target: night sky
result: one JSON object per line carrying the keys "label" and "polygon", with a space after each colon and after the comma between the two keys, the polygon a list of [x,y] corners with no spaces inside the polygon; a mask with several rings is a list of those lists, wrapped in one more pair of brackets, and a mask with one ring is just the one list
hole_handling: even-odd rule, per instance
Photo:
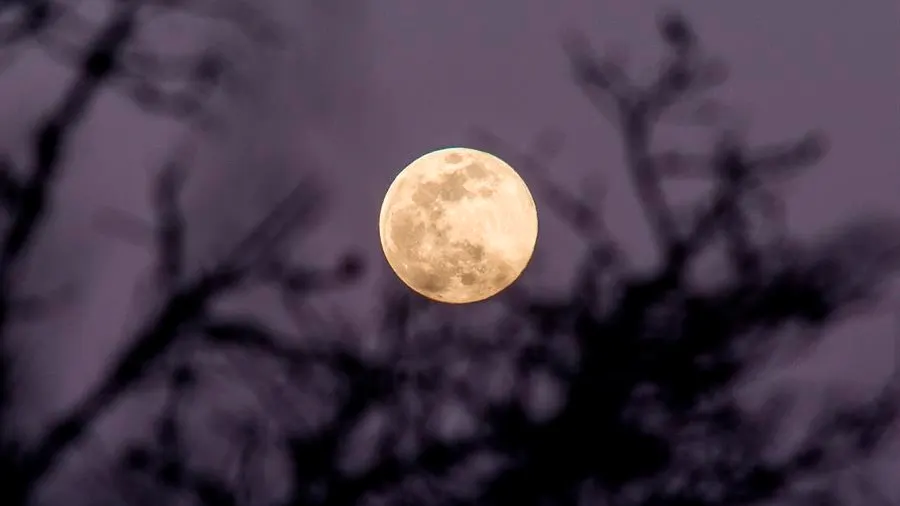
{"label": "night sky", "polygon": [[[741,113],[752,143],[777,142],[820,128],[829,136],[830,153],[820,165],[780,187],[787,199],[791,231],[810,235],[853,217],[900,210],[900,113],[900,30],[896,30],[900,6],[896,0],[849,2],[843,0],[726,2],[714,0],[624,2],[608,0],[518,0],[514,2],[393,0],[340,0],[327,7],[275,6],[281,20],[295,20],[286,55],[255,55],[244,63],[257,73],[238,98],[219,97],[214,108],[231,128],[199,143],[187,200],[193,227],[191,265],[199,267],[263,213],[274,195],[309,171],[320,174],[327,188],[328,205],[317,230],[298,251],[317,264],[332,265],[343,250],[362,251],[370,260],[370,283],[332,298],[364,320],[377,306],[377,284],[391,276],[381,255],[377,235],[378,206],[394,175],[415,157],[439,147],[472,144],[471,128],[486,128],[524,151],[548,128],[565,134],[564,151],[550,163],[552,179],[574,191],[585,181],[603,181],[610,228],[639,260],[651,263],[649,237],[623,169],[618,133],[591,107],[571,79],[560,41],[565,30],[583,30],[596,47],[625,51],[634,76],[650,76],[660,52],[654,17],[662,6],[682,7],[709,51],[729,64],[730,78],[717,94]],[[97,217],[110,209],[147,217],[147,183],[154,170],[190,132],[182,124],[138,111],[124,98],[110,92],[102,97],[67,154],[70,170],[59,190],[55,213],[29,267],[28,288],[40,292],[69,284],[76,287],[78,301],[52,320],[29,324],[23,338],[39,339],[47,328],[68,328],[66,343],[32,341],[29,372],[53,368],[39,396],[22,403],[25,426],[72,401],[95,379],[141,311],[134,286],[146,280],[151,251],[138,239],[124,241],[101,230]],[[836,329],[815,357],[783,373],[816,389],[824,381],[864,387],[886,374],[891,363],[898,303]],[[67,69],[33,49],[0,76],[0,146],[20,157],[28,132],[17,124],[34,120],[66,83]],[[542,219],[535,262],[520,282],[550,289],[564,285],[580,242],[542,203],[541,188],[531,187]],[[707,131],[673,129],[662,134],[661,144],[703,149],[711,138]],[[264,292],[242,303],[265,310],[269,300]]]}

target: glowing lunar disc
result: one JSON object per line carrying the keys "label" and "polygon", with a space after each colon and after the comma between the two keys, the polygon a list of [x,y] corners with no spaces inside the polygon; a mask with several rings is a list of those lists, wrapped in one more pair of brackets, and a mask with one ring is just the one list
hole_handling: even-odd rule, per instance
{"label": "glowing lunar disc", "polygon": [[415,160],[399,173],[387,191],[380,212],[379,230],[382,247],[390,267],[405,284],[418,293],[436,301],[459,304],[480,301],[493,296],[510,286],[521,274],[529,263],[536,244],[538,229],[537,211],[531,194],[522,178],[504,161],[488,153],[468,148],[448,148],[429,153]]}

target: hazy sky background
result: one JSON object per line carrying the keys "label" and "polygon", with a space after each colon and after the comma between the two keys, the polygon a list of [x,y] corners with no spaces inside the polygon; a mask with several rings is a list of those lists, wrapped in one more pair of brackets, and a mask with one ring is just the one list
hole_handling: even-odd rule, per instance
{"label": "hazy sky background", "polygon": [[[584,29],[599,50],[612,44],[626,49],[637,72],[651,72],[659,52],[654,16],[664,4],[684,8],[710,53],[721,56],[731,67],[731,77],[720,96],[749,116],[752,141],[777,141],[820,127],[830,136],[831,152],[820,166],[787,186],[790,224],[799,233],[811,233],[853,216],[880,211],[900,211],[896,196],[900,187],[900,93],[898,6],[896,0],[842,1],[759,0],[754,2],[534,0],[508,2],[380,0],[348,17],[339,7],[363,2],[347,0],[312,9],[308,4],[279,8],[279,19],[297,22],[289,38],[296,49],[282,69],[262,74],[253,94],[231,109],[230,117],[245,123],[200,153],[190,201],[198,216],[216,218],[204,225],[211,238],[232,220],[246,221],[235,202],[266,202],[266,188],[281,187],[308,166],[325,167],[334,198],[331,213],[308,249],[324,265],[345,248],[361,249],[372,257],[375,277],[386,274],[377,241],[377,207],[394,174],[414,158],[436,147],[467,143],[466,129],[474,125],[488,128],[525,149],[540,131],[551,127],[567,134],[566,149],[553,165],[555,180],[573,189],[588,175],[600,175],[609,187],[607,211],[611,228],[639,257],[648,257],[649,241],[622,168],[617,132],[592,110],[570,78],[558,37],[564,29]],[[103,96],[69,152],[70,171],[59,191],[57,212],[33,268],[43,273],[32,283],[37,291],[53,289],[40,281],[64,278],[80,287],[79,302],[52,324],[67,326],[67,343],[48,342],[34,362],[34,372],[56,371],[39,401],[53,407],[71,401],[104,364],[132,323],[134,287],[150,259],[149,250],[101,235],[92,224],[97,211],[110,206],[147,215],[146,182],[180,132],[171,122],[139,114],[126,100],[111,94]],[[852,379],[864,382],[888,371],[894,315],[888,313],[840,329],[812,362],[797,373],[806,380]],[[35,116],[65,83],[66,70],[32,52],[0,78],[0,137],[20,157],[28,134],[16,125]],[[544,212],[535,272],[525,282],[563,280],[577,241],[560,223]],[[351,308],[365,313],[377,304],[370,285],[348,296]],[[310,75],[330,91],[312,101],[306,93]],[[708,136],[694,134],[677,138],[700,150]],[[319,111],[314,107],[324,99],[336,100],[334,108]],[[23,339],[39,339],[42,327],[34,325]],[[328,128],[309,118],[316,113],[328,118]],[[274,165],[269,179],[256,176]],[[235,181],[243,193],[229,193]],[[259,58],[263,70],[274,62]],[[534,188],[539,210],[542,195]]]}

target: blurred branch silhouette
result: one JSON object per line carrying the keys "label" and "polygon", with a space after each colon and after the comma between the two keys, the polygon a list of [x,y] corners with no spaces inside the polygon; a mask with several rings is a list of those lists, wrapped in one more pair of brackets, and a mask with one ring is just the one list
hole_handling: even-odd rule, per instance
{"label": "blurred branch silhouette", "polygon": [[[264,19],[252,7],[237,0],[211,4],[203,2],[150,2],[137,0],[110,3],[111,11],[99,24],[91,24],[77,12],[71,2],[4,2],[0,7],[3,24],[0,36],[6,54],[14,54],[20,45],[37,44],[77,70],[71,84],[34,129],[31,166],[15,167],[8,157],[3,158],[2,195],[7,216],[0,253],[0,333],[6,336],[16,303],[16,269],[38,235],[51,207],[53,188],[64,169],[65,156],[72,137],[101,91],[109,87],[127,93],[140,108],[208,125],[203,102],[222,83],[239,75],[227,72],[228,56],[209,44],[205,51],[180,59],[156,53],[142,41],[141,32],[148,10],[188,12],[225,21],[260,45],[278,43],[275,27],[260,25]],[[62,415],[33,446],[12,450],[4,465],[11,483],[4,485],[4,497],[26,504],[36,488],[59,461],[84,435],[93,421],[131,389],[184,331],[204,318],[211,301],[253,278],[259,278],[270,261],[268,251],[306,226],[319,202],[320,188],[305,180],[209,271],[194,275],[183,270],[185,224],[177,200],[186,169],[175,160],[160,172],[155,198],[158,214],[157,224],[159,307],[143,325],[97,387],[71,411]],[[332,273],[317,276],[339,283],[357,274],[352,263]],[[299,279],[291,279],[292,289],[299,294],[314,287]],[[161,80],[182,80],[178,91],[167,91],[159,84]],[[296,276],[295,270],[282,265],[278,276]],[[200,483],[201,491],[211,487]]]}
{"label": "blurred branch silhouette", "polygon": [[[603,490],[614,504],[745,504],[785,497],[803,480],[828,477],[835,469],[876,452],[894,423],[896,412],[895,378],[870,401],[825,413],[792,454],[776,459],[769,457],[784,409],[764,410],[763,416],[746,413],[734,398],[733,389],[784,343],[782,329],[798,325],[821,330],[859,304],[876,298],[886,277],[898,268],[897,221],[884,218],[848,224],[819,244],[800,244],[781,236],[778,241],[760,243],[749,225],[754,202],[771,225],[780,218],[780,201],[764,187],[764,179],[788,175],[821,159],[825,151],[821,134],[813,132],[785,145],[751,148],[727,127],[709,156],[676,151],[657,153],[650,146],[654,125],[675,109],[693,110],[696,121],[714,128],[721,124],[723,106],[702,99],[701,93],[724,79],[725,66],[701,52],[697,36],[680,13],[663,13],[659,27],[667,54],[656,78],[644,85],[626,77],[623,62],[597,57],[580,34],[567,37],[566,45],[574,75],[587,96],[622,131],[628,169],[660,249],[661,263],[648,273],[622,269],[621,254],[603,233],[601,210],[588,201],[580,201],[542,177],[541,154],[515,154],[496,137],[480,131],[482,141],[504,151],[533,173],[548,201],[579,233],[595,236],[570,296],[558,302],[540,302],[528,295],[515,303],[535,326],[571,333],[579,345],[581,361],[558,417],[516,441],[517,462],[488,488],[487,504],[542,504],[546,501],[574,502],[584,488]],[[687,276],[690,265],[715,244],[723,244],[733,269],[729,282],[712,290],[699,289]],[[682,219],[668,203],[661,182],[666,177],[702,176],[713,182],[712,191]]]}

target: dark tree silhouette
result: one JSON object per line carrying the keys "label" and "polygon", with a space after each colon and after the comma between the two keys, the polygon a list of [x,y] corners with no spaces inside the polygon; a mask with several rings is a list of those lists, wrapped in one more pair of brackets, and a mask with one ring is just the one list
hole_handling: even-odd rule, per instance
{"label": "dark tree silhouette", "polygon": [[[761,241],[751,228],[755,211],[762,211],[762,222],[780,230],[778,201],[762,184],[766,178],[788,175],[817,161],[824,153],[823,139],[814,132],[780,146],[748,147],[727,127],[709,155],[653,151],[651,142],[654,126],[674,113],[719,128],[727,117],[724,106],[702,98],[702,92],[723,80],[725,67],[701,51],[696,34],[677,12],[660,17],[660,32],[668,54],[655,80],[646,85],[631,81],[614,60],[597,58],[581,37],[570,37],[567,47],[575,77],[589,98],[622,130],[629,171],[659,247],[659,265],[648,272],[635,272],[603,231],[600,212],[588,202],[577,202],[552,185],[546,194],[570,223],[589,238],[592,246],[569,297],[551,304],[525,297],[522,308],[536,324],[571,337],[580,351],[580,365],[572,372],[564,406],[551,422],[531,428],[515,441],[517,459],[488,489],[482,503],[506,504],[574,503],[587,490],[599,491],[608,503],[723,505],[797,499],[799,485],[834,478],[839,470],[877,451],[896,418],[897,380],[892,378],[881,393],[862,403],[832,406],[809,429],[804,439],[787,451],[772,447],[778,442],[787,396],[779,395],[758,412],[748,412],[734,397],[735,388],[791,340],[785,329],[801,326],[803,338],[821,335],[820,331],[878,293],[883,277],[897,269],[897,222],[879,218],[845,225],[819,243],[804,245],[778,232],[773,240]],[[696,173],[710,179],[713,190],[683,218],[668,203],[661,184],[664,177]],[[690,271],[704,252],[721,244],[732,268],[728,280],[713,288],[699,286]],[[503,411],[498,432],[509,434],[502,424],[529,425]],[[535,156],[521,157],[522,163],[536,165]],[[602,500],[589,494],[587,504]]]}
{"label": "dark tree silhouette", "polygon": [[[297,267],[270,253],[310,222],[322,190],[306,180],[214,267],[199,274],[185,272],[182,254],[187,231],[178,193],[186,168],[180,154],[161,170],[154,193],[159,303],[96,387],[41,438],[4,464],[21,488],[14,500],[25,503],[103,414],[142,385],[161,385],[166,397],[146,435],[108,453],[110,498],[91,502],[230,505],[271,504],[300,505],[622,504],[704,506],[776,502],[829,504],[852,503],[835,485],[881,449],[896,418],[897,377],[870,399],[836,403],[818,416],[796,444],[781,444],[781,426],[798,392],[781,392],[755,411],[741,405],[733,393],[767,360],[787,347],[804,350],[825,328],[878,297],[881,282],[898,267],[897,223],[883,217],[836,227],[833,234],[808,243],[793,238],[781,227],[779,199],[765,185],[767,179],[813,165],[825,154],[822,138],[813,133],[779,146],[748,147],[727,123],[728,109],[705,98],[704,92],[724,80],[725,66],[703,53],[698,36],[677,12],[659,18],[666,59],[651,83],[633,82],[614,59],[599,58],[578,35],[565,41],[575,78],[588,97],[622,132],[626,166],[657,244],[658,262],[646,271],[633,267],[603,225],[601,194],[578,200],[550,182],[542,165],[561,139],[544,138],[538,154],[521,154],[484,133],[482,139],[529,171],[547,202],[584,237],[589,248],[577,267],[576,283],[553,298],[518,287],[501,296],[507,311],[487,324],[470,324],[393,285],[385,293],[381,327],[359,330],[339,316],[306,311],[302,303],[317,290],[355,279],[363,266],[350,257],[331,270]],[[46,150],[22,183],[11,177],[10,224],[6,246],[10,273],[40,223],[63,143],[94,90],[125,65],[122,50],[139,3],[119,2],[119,14],[84,53],[82,75],[61,107],[38,131],[35,150]],[[259,282],[275,287],[297,322],[297,336],[272,329],[259,316],[227,314],[214,303],[225,295]],[[723,132],[708,154],[654,150],[653,131],[659,122],[677,115]],[[669,203],[662,180],[682,176],[707,177],[713,189],[685,212]],[[192,416],[224,388],[234,397],[238,384],[252,391],[254,409],[235,409],[199,424]],[[729,261],[725,280],[712,286],[698,282],[697,266],[704,255],[717,252]],[[29,13],[20,31],[36,38],[43,15]],[[171,103],[139,94],[139,103]],[[869,504],[879,501],[873,493],[861,498]],[[775,231],[761,238],[761,225]]]}
{"label": "dark tree silhouette", "polygon": [[[198,53],[186,55],[162,55],[140,35],[145,17],[151,9],[157,14],[184,12],[215,19],[262,50],[278,46],[277,28],[250,6],[237,0],[211,3],[131,0],[110,3],[112,12],[98,25],[82,17],[72,3],[50,0],[1,2],[0,11],[4,21],[0,34],[6,59],[11,61],[23,46],[37,46],[76,70],[74,78],[50,110],[36,123],[28,166],[16,167],[8,156],[2,158],[3,203],[5,214],[0,253],[0,337],[7,337],[14,311],[23,304],[17,297],[17,270],[51,210],[54,186],[63,172],[72,137],[100,93],[110,88],[130,96],[138,106],[149,112],[174,116],[207,128],[216,126],[204,105],[208,96],[242,78],[231,70],[228,50],[212,42]],[[352,258],[331,272],[299,271],[285,264],[275,273],[270,251],[306,226],[321,192],[307,179],[213,266],[203,273],[185,272],[182,261],[184,225],[178,201],[179,186],[185,176],[185,168],[175,160],[161,171],[154,197],[158,212],[159,285],[161,301],[99,383],[82,402],[63,415],[33,444],[17,444],[10,441],[3,423],[4,448],[2,498],[11,504],[28,503],[39,485],[86,434],[92,423],[134,387],[187,329],[199,321],[213,301],[241,285],[268,277],[291,283],[294,291],[301,294],[324,282],[343,282],[359,273]],[[11,387],[8,375],[3,375],[3,392]],[[189,375],[181,374],[175,384],[183,384]]]}

